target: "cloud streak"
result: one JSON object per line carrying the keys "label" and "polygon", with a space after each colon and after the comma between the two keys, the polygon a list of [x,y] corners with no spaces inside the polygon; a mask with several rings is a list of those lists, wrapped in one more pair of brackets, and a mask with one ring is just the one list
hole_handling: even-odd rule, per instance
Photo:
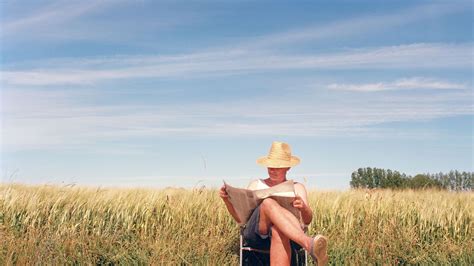
{"label": "cloud streak", "polygon": [[393,82],[380,82],[376,83],[356,84],[340,84],[334,83],[328,85],[328,88],[332,90],[352,91],[359,92],[379,92],[383,91],[404,90],[428,89],[441,90],[462,90],[467,89],[466,84],[448,82],[431,78],[417,77],[407,78],[397,80]]}
{"label": "cloud streak", "polygon": [[2,36],[7,37],[10,35],[16,35],[20,32],[27,31],[31,34],[33,29],[40,29],[56,25],[63,25],[68,22],[74,20],[83,16],[102,9],[112,2],[108,1],[92,2],[72,2],[66,1],[64,2],[60,2],[54,3],[42,8],[31,14],[14,20],[4,22],[2,28]]}
{"label": "cloud streak", "polygon": [[[44,44],[57,46],[70,45],[74,46],[76,41],[80,41],[92,45],[99,43],[111,45],[115,44],[133,46],[143,48],[152,48],[156,46],[156,40],[150,37],[161,31],[175,28],[180,25],[200,22],[200,16],[194,12],[187,9],[177,13],[173,10],[167,10],[167,3],[139,3],[131,1],[112,1],[108,0],[100,1],[63,1],[59,0],[46,4],[31,5],[27,8],[19,4],[11,3],[11,7],[6,6],[5,11],[16,16],[10,15],[11,19],[3,19],[2,24],[2,31],[0,31],[0,37],[3,41],[2,50],[15,51],[20,46],[34,44]],[[148,7],[154,8],[153,16],[135,16],[141,12]],[[124,9],[129,9],[130,12],[120,13]],[[33,6],[33,11],[29,12],[30,6]]]}
{"label": "cloud streak", "polygon": [[[341,99],[336,102],[316,102],[303,98],[277,99],[253,99],[228,101],[217,103],[194,103],[184,106],[178,102],[158,106],[152,105],[113,104],[107,105],[84,104],[92,96],[76,93],[45,93],[41,90],[28,90],[21,92],[17,90],[5,92],[3,96],[7,99],[3,108],[4,116],[2,136],[6,150],[54,149],[58,148],[81,149],[101,143],[126,140],[133,142],[143,138],[178,137],[215,137],[274,136],[347,136],[384,137],[393,136],[402,137],[406,133],[381,129],[376,126],[389,122],[408,121],[420,121],[460,115],[473,115],[473,106],[470,100],[471,92],[450,90],[441,97],[427,97],[423,95],[400,95],[391,98],[379,97],[375,93],[371,98],[357,96]],[[280,108],[283,106],[293,106],[290,110]]]}
{"label": "cloud streak", "polygon": [[[300,70],[324,71],[371,70],[399,71],[430,70],[465,71],[472,68],[472,43],[412,43],[391,46],[333,49],[328,53],[304,53],[304,49],[291,53],[277,52],[282,46],[329,38],[346,38],[352,34],[374,32],[460,11],[460,6],[446,7],[434,5],[401,11],[392,15],[363,17],[266,35],[226,47],[215,47],[206,51],[171,55],[130,55],[78,58],[63,58],[4,65],[0,74],[2,86],[9,89],[3,93],[3,120],[2,135],[5,147],[10,150],[69,148],[75,149],[115,140],[136,140],[144,137],[179,136],[265,136],[274,135],[297,136],[376,136],[382,132],[375,127],[388,122],[405,121],[419,121],[461,115],[473,115],[471,95],[466,84],[430,78],[416,77],[360,84],[348,83],[330,83],[327,87],[332,96],[349,92],[338,100],[327,101],[301,97],[285,99],[249,99],[202,104],[197,102],[183,104],[176,102],[157,106],[146,104],[136,105],[129,103],[101,105],[87,102],[104,95],[99,86],[107,82],[118,84],[125,80],[156,79],[187,79]],[[19,34],[52,24],[57,26],[46,29],[50,36],[69,29],[66,25],[82,25],[75,34],[95,38],[81,32],[86,24],[79,19],[108,6],[111,2],[104,4],[89,3],[84,5],[75,3],[63,2],[63,9],[52,6],[26,17],[4,23],[4,36]],[[376,93],[365,93],[362,98],[360,92],[408,91],[430,89],[435,91],[430,97],[401,94],[388,98]],[[78,91],[90,85],[97,86],[97,96]],[[282,111],[281,106],[292,106],[291,110]],[[102,34],[100,28],[93,35]]]}
{"label": "cloud streak", "polygon": [[[55,42],[68,41],[79,39],[92,42],[100,41],[113,42],[124,42],[122,34],[124,29],[135,37],[128,43],[143,46],[145,41],[151,41],[146,37],[156,32],[141,30],[139,28],[147,28],[155,30],[164,27],[168,28],[184,22],[182,21],[196,20],[198,14],[191,14],[186,10],[176,10],[173,18],[164,18],[159,9],[160,22],[150,24],[149,20],[154,22],[156,18],[147,18],[146,22],[137,22],[137,18],[133,18],[134,24],[140,23],[141,27],[129,28],[128,23],[122,23],[121,20],[130,19],[121,17],[120,21],[115,20],[114,24],[121,26],[115,28],[103,21],[91,19],[87,16],[117,5],[117,1],[105,1],[84,3],[80,2],[59,2],[37,9],[34,13],[9,21],[4,21],[2,36],[12,36],[18,40],[47,40]],[[226,48],[220,47],[210,48],[214,51],[218,49],[229,50],[236,46],[240,49],[250,50],[273,49],[293,44],[349,37],[369,33],[374,33],[428,19],[437,18],[462,12],[470,7],[466,4],[433,4],[416,6],[380,15],[370,15],[355,17],[320,25],[312,25],[275,33],[269,33],[249,40],[237,41],[237,45],[232,45]],[[200,20],[206,20],[206,14],[199,14]],[[146,8],[146,5],[134,5],[139,8]],[[135,40],[137,39],[141,40],[139,45]],[[173,19],[179,16],[179,21]],[[90,31],[93,26],[94,32]]]}
{"label": "cloud streak", "polygon": [[417,21],[454,14],[460,12],[465,11],[469,6],[465,4],[448,5],[444,4],[434,4],[430,5],[423,5],[401,10],[396,12],[380,15],[374,15],[351,18],[342,21],[338,21],[322,25],[314,25],[305,27],[301,29],[292,30],[285,32],[281,32],[273,34],[269,34],[248,42],[241,44],[242,47],[253,48],[274,47],[282,45],[319,40],[324,40],[341,37],[346,38],[356,35],[360,35],[368,32],[375,33],[379,31],[386,30],[399,26],[406,25]]}
{"label": "cloud streak", "polygon": [[200,53],[161,57],[125,56],[113,58],[98,59],[98,58],[64,61],[64,65],[56,65],[46,69],[12,70],[2,72],[2,81],[8,85],[25,85],[32,86],[84,84],[95,84],[104,81],[143,78],[170,78],[199,76],[230,75],[283,70],[317,70],[332,69],[336,70],[359,69],[460,69],[471,67],[470,55],[472,44],[410,44],[405,45],[353,50],[336,53],[315,55],[287,55],[259,53],[251,53],[243,51],[235,51],[227,53]]}

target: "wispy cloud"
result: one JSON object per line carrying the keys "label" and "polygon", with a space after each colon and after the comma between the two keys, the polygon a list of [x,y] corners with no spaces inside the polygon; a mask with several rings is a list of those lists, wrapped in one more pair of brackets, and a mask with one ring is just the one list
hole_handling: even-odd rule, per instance
{"label": "wispy cloud", "polygon": [[321,25],[312,25],[301,28],[273,34],[269,34],[241,44],[241,47],[253,48],[258,47],[273,47],[288,44],[320,40],[324,40],[341,37],[346,38],[358,35],[365,34],[369,32],[373,34],[383,30],[385,31],[392,28],[436,17],[440,17],[453,14],[464,11],[470,7],[465,3],[458,3],[454,4],[440,4],[422,5],[385,14],[356,17],[346,19]]}
{"label": "wispy cloud", "polygon": [[[2,21],[2,30],[0,36],[4,44],[2,49],[14,50],[18,44],[28,44],[32,43],[39,44],[46,43],[50,45],[58,45],[80,41],[95,44],[99,43],[106,44],[115,44],[144,47],[156,45],[156,40],[149,36],[155,36],[158,31],[171,29],[183,24],[196,23],[201,19],[195,12],[188,10],[183,10],[179,13],[169,10],[164,6],[157,7],[158,2],[149,3],[155,10],[152,17],[135,16],[146,8],[147,4],[130,1],[113,1],[109,0],[99,1],[59,1],[35,3],[34,7],[22,8],[22,4],[10,4],[16,6],[15,13]],[[119,13],[124,9],[129,9],[134,11]],[[6,12],[11,11],[6,7]]]}
{"label": "wispy cloud", "polygon": [[[472,43],[420,43],[352,49],[331,49],[330,53],[309,54],[305,51],[281,53],[276,51],[283,45],[329,38],[345,38],[351,34],[372,32],[462,10],[457,6],[424,6],[382,17],[378,16],[352,19],[261,36],[226,47],[215,47],[207,51],[162,56],[152,55],[125,55],[108,57],[67,58],[3,65],[0,75],[2,86],[9,89],[4,91],[2,111],[3,119],[2,135],[5,147],[10,150],[69,148],[79,148],[113,140],[138,139],[145,137],[178,136],[265,136],[273,135],[310,136],[376,135],[382,133],[373,127],[387,122],[402,121],[418,121],[460,115],[473,115],[472,94],[466,84],[431,78],[418,77],[359,84],[349,83],[334,83],[327,85],[334,94],[350,91],[352,97],[339,99],[331,102],[315,101],[310,98],[270,99],[248,99],[205,104],[197,102],[183,104],[174,102],[158,106],[143,104],[137,105],[129,103],[102,105],[89,103],[94,96],[74,89],[78,85],[100,85],[104,82],[118,82],[143,78],[164,79],[186,79],[288,70],[387,70],[469,70],[472,66]],[[49,7],[25,17],[4,23],[4,36],[29,31],[52,24],[61,26],[47,28],[52,36],[68,28],[63,25],[104,8],[109,4],[93,3],[61,2],[62,7]],[[359,92],[430,89],[446,92],[442,95],[418,96],[396,95],[390,98],[380,97],[376,93],[360,96]],[[88,36],[84,28],[79,27],[77,34]],[[73,90],[59,90],[63,86]],[[102,34],[101,29],[93,34]],[[281,106],[292,106],[282,110]],[[96,94],[104,93],[97,89]]]}
{"label": "wispy cloud", "polygon": [[79,2],[63,1],[61,2],[56,2],[40,8],[34,12],[25,16],[17,18],[13,20],[3,22],[2,31],[2,36],[7,37],[12,34],[17,34],[23,31],[28,31],[30,34],[35,32],[34,29],[40,29],[57,25],[64,25],[64,23],[71,21],[85,15],[101,9],[112,3],[112,1],[101,1]]}
{"label": "wispy cloud", "polygon": [[470,55],[472,44],[410,44],[406,45],[361,49],[328,54],[310,55],[289,55],[258,53],[252,53],[241,51],[187,54],[182,55],[161,57],[126,56],[111,58],[99,59],[95,58],[64,61],[64,65],[55,65],[48,69],[40,69],[9,71],[2,71],[3,83],[11,85],[23,85],[36,86],[74,84],[91,84],[103,81],[140,78],[168,78],[197,75],[203,76],[241,74],[265,71],[304,69],[409,69],[431,69],[468,68],[471,64]]}
{"label": "wispy cloud", "polygon": [[361,92],[378,92],[382,91],[403,90],[427,89],[444,90],[460,90],[467,89],[467,84],[449,82],[432,78],[418,77],[413,77],[411,78],[405,78],[390,82],[367,83],[363,84],[342,84],[334,83],[328,85],[328,88],[334,90],[354,91]]}
{"label": "wispy cloud", "polygon": [[[104,41],[104,35],[110,41],[124,41],[123,38],[116,38],[112,36],[120,34],[129,23],[121,23],[122,18],[113,22],[114,25],[121,25],[118,27],[106,26],[107,22],[101,21],[91,21],[87,16],[111,7],[126,4],[121,1],[79,2],[59,1],[39,8],[32,13],[21,16],[12,20],[4,21],[1,36],[8,36],[12,35],[17,39],[41,40],[46,38],[51,41],[58,40],[79,39],[93,41]],[[221,49],[228,50],[232,47],[248,50],[276,48],[290,44],[337,38],[346,38],[352,36],[381,31],[427,19],[449,15],[464,11],[469,7],[466,3],[448,4],[438,4],[423,5],[402,9],[385,14],[358,16],[323,24],[311,25],[275,33],[270,33],[248,40],[244,38],[227,48],[219,47],[210,48],[214,50]],[[184,10],[180,10],[175,16],[180,16],[180,21],[166,18],[160,13],[159,20],[154,17],[152,23],[148,22],[142,25],[148,27],[139,27],[127,30],[128,34],[139,32],[145,36],[151,34],[139,28],[149,28],[155,30],[160,27],[179,24],[191,18],[195,20],[195,16]],[[146,9],[146,4],[141,6]],[[136,17],[133,24],[137,23]],[[207,15],[202,13],[200,17]],[[89,30],[94,27],[94,31]],[[134,42],[132,38],[130,44]]]}
{"label": "wispy cloud", "polygon": [[[259,98],[211,103],[189,103],[184,106],[180,102],[158,105],[108,104],[110,105],[84,104],[93,96],[74,92],[47,93],[43,90],[17,90],[4,93],[3,118],[2,136],[5,150],[53,149],[81,149],[101,143],[124,140],[131,141],[145,137],[154,138],[166,136],[269,136],[273,135],[288,136],[366,136],[377,137],[378,135],[404,137],[395,130],[378,130],[373,127],[387,122],[404,121],[420,121],[459,115],[473,115],[473,106],[469,99],[473,95],[468,91],[450,90],[441,97],[427,97],[423,95],[400,95],[391,98],[379,97],[375,93],[372,98],[360,97],[344,98],[336,102],[314,101],[303,98],[275,99]],[[291,109],[282,107],[291,105]]]}

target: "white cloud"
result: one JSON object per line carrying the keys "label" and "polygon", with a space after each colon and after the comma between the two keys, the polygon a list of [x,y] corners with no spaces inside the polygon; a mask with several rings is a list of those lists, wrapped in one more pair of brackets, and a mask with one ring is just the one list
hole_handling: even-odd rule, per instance
{"label": "white cloud", "polygon": [[[95,17],[90,16],[114,6],[126,6],[123,8],[147,8],[146,4],[117,1],[103,1],[81,2],[59,1],[47,6],[41,7],[30,14],[7,21],[3,21],[2,35],[9,37],[8,41],[23,40],[33,40],[37,42],[47,40],[52,42],[77,40],[96,41],[111,43],[117,42],[124,43],[123,32],[127,32],[130,38],[125,42],[129,45],[148,46],[147,42],[156,43],[145,36],[155,35],[157,29],[173,27],[186,21],[206,20],[207,14],[195,14],[186,9],[172,10],[168,7],[155,8],[156,13],[153,18],[146,17],[142,21],[140,17],[123,17],[110,21],[99,20]],[[466,4],[431,4],[412,7],[378,15],[369,15],[358,17],[353,17],[320,25],[312,25],[281,32],[268,34],[242,42],[235,42],[231,46],[247,50],[276,48],[282,46],[296,43],[337,38],[346,38],[351,36],[364,34],[369,32],[373,34],[389,29],[423,20],[441,17],[463,11],[470,6]],[[229,50],[230,48],[212,47],[213,52],[217,49]],[[129,20],[133,18],[133,23]],[[134,25],[133,29],[129,25]]]}
{"label": "white cloud", "polygon": [[338,21],[322,25],[314,25],[302,28],[274,34],[269,34],[241,44],[241,47],[255,48],[256,47],[273,47],[286,44],[293,44],[299,42],[303,42],[321,40],[325,40],[333,38],[342,37],[347,38],[355,35],[359,36],[368,32],[375,34],[379,31],[386,31],[395,27],[413,23],[419,21],[428,19],[437,18],[459,12],[465,11],[469,6],[464,3],[462,4],[439,4],[423,5],[397,11],[386,14],[365,16],[361,17],[349,18],[342,21]]}
{"label": "white cloud", "polygon": [[[139,106],[127,103],[107,105],[87,104],[89,97],[95,97],[87,94],[82,95],[74,90],[55,93],[38,90],[8,90],[4,92],[3,121],[2,134],[5,150],[55,149],[83,149],[112,141],[123,141],[132,142],[144,138],[157,138],[165,136],[270,136],[274,135],[287,136],[378,136],[417,137],[412,135],[404,135],[395,130],[373,128],[384,123],[399,121],[420,121],[460,115],[472,115],[473,111],[470,91],[448,91],[441,96],[426,97],[425,95],[400,95],[388,98],[370,94],[374,97],[351,97],[329,102],[322,100],[316,102],[303,96],[299,98],[251,99],[219,102],[206,104],[198,103],[188,103],[184,106],[178,102],[156,106],[143,104]],[[291,108],[282,108],[282,106],[291,106]]]}
{"label": "white cloud", "polygon": [[[193,103],[182,106],[178,102],[157,106],[148,105],[116,104],[109,105],[87,104],[92,96],[74,90],[76,85],[98,85],[102,82],[119,82],[123,79],[212,77],[216,75],[231,75],[282,70],[302,70],[401,69],[405,70],[432,69],[466,70],[472,67],[472,43],[451,44],[441,43],[424,43],[345,50],[323,54],[283,54],[271,49],[280,45],[312,40],[319,38],[345,36],[356,28],[363,32],[382,29],[445,13],[442,8],[435,8],[432,14],[423,13],[418,17],[413,10],[389,16],[384,21],[379,17],[369,17],[264,36],[238,45],[233,49],[219,47],[209,51],[165,56],[127,55],[108,57],[68,58],[19,63],[13,67],[5,66],[0,74],[3,88],[11,88],[4,91],[2,111],[3,120],[2,135],[5,149],[12,150],[81,148],[112,140],[139,139],[143,137],[212,135],[217,136],[239,136],[280,135],[303,136],[366,135],[376,136],[381,133],[372,126],[395,121],[417,121],[459,115],[472,115],[472,94],[462,90],[467,89],[465,84],[418,77],[364,84],[348,84],[334,83],[329,85],[333,90],[362,91],[404,90],[429,88],[449,92],[441,96],[419,97],[400,95],[389,98],[370,98],[370,104],[363,98],[354,97],[331,102],[313,101],[309,98],[275,99],[248,99],[244,101],[207,104]],[[91,3],[74,10],[76,3],[71,3],[62,13],[53,9],[42,12],[5,24],[6,34],[51,24],[63,25],[103,7]],[[58,34],[58,28],[52,27],[50,34]],[[71,90],[56,90],[59,86],[70,87]],[[281,106],[292,106],[284,111]]]}
{"label": "white cloud", "polygon": [[44,29],[45,27],[49,27],[57,25],[63,25],[68,22],[95,11],[102,9],[108,4],[112,3],[112,1],[95,1],[85,2],[66,1],[62,2],[57,2],[41,8],[37,10],[33,13],[26,16],[3,22],[2,31],[2,35],[6,37],[13,34],[17,34],[23,31],[27,31],[31,34],[35,34],[35,29]]}
{"label": "white cloud", "polygon": [[145,8],[147,4],[130,1],[112,0],[105,0],[101,1],[53,1],[49,4],[41,3],[36,3],[29,6],[21,3],[10,3],[4,9],[10,16],[2,21],[2,30],[0,36],[4,44],[3,49],[13,50],[19,44],[28,44],[33,43],[37,44],[46,43],[50,45],[57,45],[63,43],[82,41],[94,43],[115,44],[152,48],[156,47],[156,40],[149,37],[162,30],[167,30],[184,24],[197,23],[201,19],[201,15],[189,9],[185,9],[178,13],[168,8],[166,3],[152,3],[154,10],[152,16],[135,16]]}
{"label": "white cloud", "polygon": [[403,90],[425,89],[446,90],[463,90],[468,88],[466,84],[449,82],[432,78],[418,77],[413,77],[411,78],[405,78],[390,82],[367,83],[365,84],[342,84],[334,83],[327,86],[329,89],[336,90],[352,91],[363,92],[378,92],[382,91]]}
{"label": "white cloud", "polygon": [[[319,69],[415,69],[419,68],[424,69],[468,68],[472,64],[469,55],[471,51],[471,44],[411,44],[405,45],[364,49],[327,54],[313,55],[277,55],[262,53],[250,53],[239,50],[227,53],[200,53],[161,57],[125,56],[99,59],[98,58],[63,61],[64,64],[55,65],[48,68],[28,70],[5,71],[1,72],[3,83],[10,85],[23,85],[34,86],[76,84],[91,84],[103,81],[144,78],[164,78],[201,76],[224,75],[231,75],[261,71]],[[427,82],[425,81],[411,81],[406,82]],[[374,89],[373,85],[366,89]],[[45,66],[50,66],[46,61]]]}
{"label": "white cloud", "polygon": [[434,89],[467,89],[467,86],[465,84],[448,82],[434,79],[426,78],[414,77],[416,78],[411,78],[403,79],[396,81],[393,85],[398,88],[409,89],[423,88]]}

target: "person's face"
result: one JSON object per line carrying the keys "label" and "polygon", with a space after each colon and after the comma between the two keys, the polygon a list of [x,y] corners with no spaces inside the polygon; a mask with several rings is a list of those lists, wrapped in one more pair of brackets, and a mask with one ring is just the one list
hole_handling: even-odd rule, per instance
{"label": "person's face", "polygon": [[272,168],[268,167],[268,173],[270,178],[275,179],[283,179],[285,178],[287,173],[290,168]]}

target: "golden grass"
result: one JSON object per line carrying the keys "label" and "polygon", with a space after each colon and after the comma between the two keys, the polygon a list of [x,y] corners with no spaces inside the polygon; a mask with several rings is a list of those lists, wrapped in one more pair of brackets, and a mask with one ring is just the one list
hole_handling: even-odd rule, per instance
{"label": "golden grass", "polygon": [[[98,263],[143,264],[238,264],[238,228],[229,215],[214,189],[193,190],[169,189],[160,190],[42,186],[28,186],[16,184],[2,184],[0,188],[0,264],[94,264]],[[453,193],[445,191],[371,191],[354,190],[343,192],[310,191],[309,200],[314,212],[314,218],[309,234],[323,233],[330,238],[330,262],[336,264],[463,264],[474,265],[473,226],[474,193]]]}

